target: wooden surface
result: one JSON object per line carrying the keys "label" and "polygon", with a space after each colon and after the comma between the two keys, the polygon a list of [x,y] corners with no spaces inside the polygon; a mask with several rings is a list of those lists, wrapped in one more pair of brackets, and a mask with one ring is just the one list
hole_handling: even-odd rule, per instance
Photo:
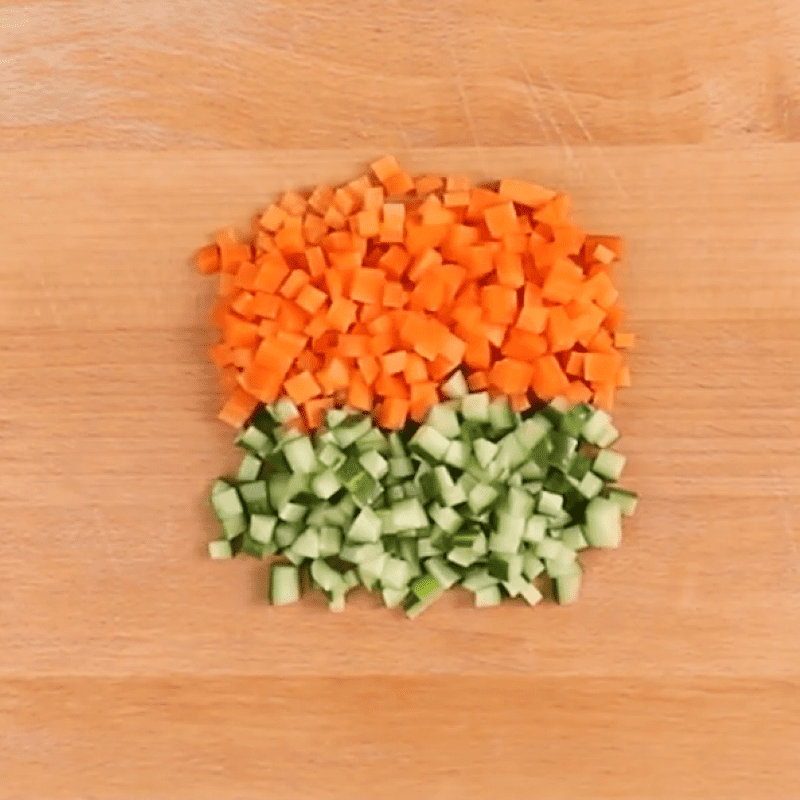
{"label": "wooden surface", "polygon": [[[268,800],[548,798],[555,800],[794,799],[800,779],[800,255],[800,7],[790,0],[569,2],[356,3],[352,10],[330,0],[262,3],[79,1],[0,3],[0,800]],[[641,345],[632,358],[635,386],[623,394],[618,413],[630,482],[644,497],[619,553],[592,554],[583,600],[578,606],[471,610],[466,596],[454,592],[412,624],[363,595],[342,615],[329,615],[317,599],[273,612],[262,600],[265,570],[254,562],[209,563],[202,553],[215,528],[203,499],[210,480],[234,460],[230,433],[213,419],[219,398],[206,354],[211,286],[190,271],[187,256],[222,224],[241,226],[280,189],[345,177],[389,149],[415,169],[461,169],[476,177],[529,176],[571,192],[579,221],[593,231],[622,233],[630,247],[619,277]]]}

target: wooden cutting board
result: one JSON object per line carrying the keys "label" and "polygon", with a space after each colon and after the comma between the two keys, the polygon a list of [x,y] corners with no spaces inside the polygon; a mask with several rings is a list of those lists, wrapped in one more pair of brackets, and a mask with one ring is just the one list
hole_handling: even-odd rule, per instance
{"label": "wooden cutting board", "polygon": [[[146,799],[523,798],[645,800],[797,797],[800,774],[800,370],[800,117],[798,113],[800,10],[788,2],[699,3],[509,2],[499,11],[480,4],[360,4],[348,11],[328,0],[291,4],[191,2],[174,11],[147,0],[135,15],[121,4],[84,1],[59,7],[39,2],[6,7],[0,101],[0,668],[0,800]],[[617,414],[630,484],[643,498],[619,552],[590,554],[583,598],[577,606],[473,610],[466,595],[453,592],[413,623],[361,594],[342,615],[329,614],[317,599],[274,611],[263,600],[266,570],[253,560],[211,564],[203,552],[215,529],[204,499],[211,480],[235,461],[231,432],[214,420],[220,397],[207,354],[212,283],[191,273],[188,256],[221,225],[247,227],[251,214],[285,188],[344,179],[389,149],[413,170],[463,171],[475,177],[526,176],[571,192],[575,218],[593,232],[621,233],[630,247],[618,277],[640,345],[631,358],[635,386],[622,393]]]}

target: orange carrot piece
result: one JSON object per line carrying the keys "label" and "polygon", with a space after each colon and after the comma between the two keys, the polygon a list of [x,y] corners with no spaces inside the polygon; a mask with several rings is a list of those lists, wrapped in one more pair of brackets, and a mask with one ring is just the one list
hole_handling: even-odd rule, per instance
{"label": "orange carrot piece", "polygon": [[509,325],[513,323],[518,314],[517,295],[516,291],[509,287],[493,284],[481,288],[481,302],[484,318],[488,323],[503,325]]}
{"label": "orange carrot piece", "polygon": [[573,322],[568,316],[562,306],[554,306],[548,309],[548,319],[546,329],[546,334],[550,347],[550,351],[556,353],[571,350],[576,343],[576,339]]}
{"label": "orange carrot piece", "polygon": [[567,303],[577,296],[582,289],[583,273],[579,266],[567,258],[562,258],[554,262],[548,273],[542,288],[542,297],[553,302]]}
{"label": "orange carrot piece", "polygon": [[252,288],[260,269],[255,263],[248,261],[241,263],[235,275],[235,284],[237,287],[250,290]]}
{"label": "orange carrot piece", "polygon": [[485,371],[478,370],[470,373],[467,377],[467,381],[470,391],[475,392],[479,392],[488,388],[490,384],[489,381],[488,376]]}
{"label": "orange carrot piece", "polygon": [[425,360],[418,354],[414,352],[407,352],[406,362],[404,366],[403,371],[406,382],[410,385],[415,383],[426,382],[428,379],[428,373]]}
{"label": "orange carrot piece", "polygon": [[345,358],[360,358],[369,355],[370,341],[370,337],[363,334],[339,334],[338,354]]}
{"label": "orange carrot piece", "polygon": [[379,424],[386,429],[394,430],[398,430],[404,427],[408,416],[410,404],[409,400],[395,397],[387,397],[380,405],[377,416]]}
{"label": "orange carrot piece", "polygon": [[593,394],[592,390],[581,380],[572,380],[562,394],[564,397],[574,403],[588,403],[591,401]]}
{"label": "orange carrot piece", "polygon": [[363,303],[378,304],[382,303],[386,280],[384,271],[379,269],[360,268],[356,270],[349,296],[352,300]]}
{"label": "orange carrot piece", "polygon": [[518,221],[516,212],[513,203],[509,201],[498,205],[492,206],[484,210],[484,219],[488,230],[492,237],[499,239],[506,235],[514,233],[518,231]]}
{"label": "orange carrot piece", "polygon": [[309,349],[305,349],[297,355],[294,366],[301,372],[306,371],[312,373],[316,373],[322,366],[322,358]]}
{"label": "orange carrot piece", "polygon": [[409,398],[409,390],[403,379],[397,376],[388,375],[385,373],[381,373],[373,384],[373,388],[376,393],[384,397],[389,397],[407,399]]}
{"label": "orange carrot piece", "polygon": [[354,372],[350,378],[350,382],[348,388],[348,403],[355,408],[367,412],[372,411],[373,394],[363,377],[358,372]]}
{"label": "orange carrot piece", "polygon": [[385,284],[383,298],[382,297],[383,305],[389,308],[400,308],[404,306],[408,300],[408,296],[404,288],[402,283],[394,281],[390,281]]}
{"label": "orange carrot piece", "polygon": [[387,155],[370,164],[370,168],[380,182],[384,184],[386,179],[400,172],[401,168],[396,158],[392,155]]}
{"label": "orange carrot piece", "polygon": [[409,388],[410,396],[409,415],[417,422],[422,422],[425,418],[432,407],[438,403],[439,397],[436,383],[432,381],[424,381],[411,384]]}
{"label": "orange carrot piece", "polygon": [[442,264],[442,257],[440,252],[433,248],[428,248],[416,257],[409,271],[408,276],[411,281],[418,282],[427,271],[431,269],[438,269]]}
{"label": "orange carrot piece", "polygon": [[469,192],[472,188],[472,182],[466,175],[451,174],[446,177],[445,182],[445,192]]}
{"label": "orange carrot piece", "polygon": [[238,386],[233,392],[219,413],[219,419],[235,428],[241,428],[255,410],[258,405],[258,399]]}
{"label": "orange carrot piece", "polygon": [[533,381],[535,369],[532,363],[509,358],[503,358],[495,363],[489,372],[488,376],[491,384],[505,394],[512,395],[525,392]]}
{"label": "orange carrot piece", "polygon": [[601,353],[610,353],[615,352],[612,338],[606,330],[600,329],[590,340],[586,346],[588,350]]}
{"label": "orange carrot piece", "polygon": [[529,395],[525,391],[525,393],[511,395],[509,399],[511,408],[514,412],[521,413],[531,408],[531,403]]}
{"label": "orange carrot piece", "polygon": [[549,318],[548,308],[541,306],[523,306],[516,321],[516,327],[522,331],[539,334],[545,331],[546,325]]}
{"label": "orange carrot piece", "polygon": [[324,215],[333,201],[334,195],[334,189],[325,185],[319,185],[313,191],[308,200],[308,205],[320,215]]}
{"label": "orange carrot piece", "polygon": [[379,232],[379,237],[381,242],[390,243],[402,243],[404,238],[405,212],[405,205],[401,203],[385,203],[382,208],[382,220]]}
{"label": "orange carrot piece", "polygon": [[521,360],[531,360],[548,352],[548,344],[545,337],[524,330],[514,329],[510,330],[501,348],[502,354],[510,358]]}
{"label": "orange carrot piece", "polygon": [[307,244],[315,245],[319,244],[328,233],[329,229],[327,224],[322,217],[316,214],[309,212],[303,218],[302,228],[304,237]]}
{"label": "orange carrot piece", "polygon": [[291,399],[300,404],[304,403],[313,398],[318,397],[321,393],[321,388],[310,372],[306,371],[287,379],[284,383],[284,388]]}
{"label": "orange carrot piece", "polygon": [[381,267],[385,270],[388,276],[395,279],[399,279],[403,276],[411,261],[411,257],[404,247],[397,245],[392,245],[381,257],[379,263]]}
{"label": "orange carrot piece", "polygon": [[278,288],[289,273],[290,269],[281,255],[276,251],[265,256],[259,266],[259,271],[252,285],[252,290],[275,293]]}
{"label": "orange carrot piece", "polygon": [[615,387],[612,382],[607,384],[597,384],[593,385],[594,397],[594,403],[601,408],[607,410],[613,410],[614,404]]}
{"label": "orange carrot piece", "polygon": [[264,211],[259,220],[261,226],[267,231],[274,233],[280,229],[288,215],[286,211],[278,205],[272,204]]}
{"label": "orange carrot piece", "polygon": [[536,358],[534,375],[531,385],[536,395],[542,400],[550,400],[562,393],[568,388],[569,381],[555,356],[551,355],[546,355]]}
{"label": "orange carrot piece", "polygon": [[357,310],[356,304],[344,297],[339,297],[333,300],[327,314],[328,323],[333,329],[345,334],[351,326],[355,323]]}
{"label": "orange carrot piece", "polygon": [[347,216],[341,212],[334,202],[325,213],[323,219],[328,227],[337,231],[343,229],[347,223]]}
{"label": "orange carrot piece", "polygon": [[299,307],[310,314],[314,314],[322,307],[326,300],[327,296],[324,292],[309,284],[306,284],[297,296],[295,301]]}
{"label": "orange carrot piece", "polygon": [[516,179],[503,179],[500,183],[499,194],[508,198],[517,204],[536,209],[546,204],[556,196],[554,191],[528,181]]}
{"label": "orange carrot piece", "polygon": [[492,363],[492,357],[490,345],[487,339],[483,338],[474,338],[467,341],[467,347],[464,354],[464,361],[472,370],[486,370],[490,368]]}
{"label": "orange carrot piece", "polygon": [[407,194],[414,191],[415,186],[413,178],[407,173],[401,170],[382,181],[383,185],[386,190],[387,195],[392,196],[398,196]]}
{"label": "orange carrot piece", "polygon": [[195,255],[195,265],[198,272],[205,275],[209,275],[218,272],[221,268],[219,248],[216,244],[210,244],[201,248]]}
{"label": "orange carrot piece", "polygon": [[581,351],[577,351],[573,350],[570,355],[567,361],[565,370],[568,375],[579,377],[582,377],[584,373],[585,357],[585,353]]}
{"label": "orange carrot piece", "polygon": [[502,248],[495,256],[494,262],[498,281],[501,285],[516,289],[521,288],[525,283],[525,277],[522,265],[522,258],[520,254]]}
{"label": "orange carrot piece", "polygon": [[372,386],[380,373],[380,368],[378,360],[375,356],[367,355],[357,359],[358,368],[365,381],[368,386]]}
{"label": "orange carrot piece", "polygon": [[323,369],[318,371],[315,376],[317,381],[329,395],[339,389],[345,389],[349,385],[350,373],[345,363],[339,358],[333,357]]}
{"label": "orange carrot piece", "polygon": [[302,413],[306,424],[309,429],[315,430],[324,424],[326,412],[334,406],[334,399],[330,397],[324,397],[310,400],[302,404]]}
{"label": "orange carrot piece", "polygon": [[355,215],[356,223],[356,228],[358,232],[362,237],[367,238],[377,237],[380,232],[380,219],[378,210],[364,210],[359,212]]}
{"label": "orange carrot piece", "polygon": [[568,196],[564,194],[556,194],[553,198],[540,208],[534,211],[532,215],[535,220],[551,225],[559,225],[567,222],[567,216],[569,212],[570,205],[570,201]]}
{"label": "orange carrot piece", "polygon": [[227,343],[233,347],[242,346],[248,347],[256,344],[259,340],[258,331],[258,326],[232,313],[225,314],[222,329],[224,338]]}
{"label": "orange carrot piece", "polygon": [[627,333],[620,332],[616,332],[614,338],[614,343],[617,348],[633,348],[636,343],[636,337],[634,333],[626,332]]}
{"label": "orange carrot piece", "polygon": [[387,353],[379,358],[383,372],[390,376],[404,371],[407,362],[408,352],[404,350]]}
{"label": "orange carrot piece", "polygon": [[440,190],[444,187],[444,180],[439,176],[427,175],[418,177],[414,180],[415,186],[415,191],[417,195],[422,196],[431,194]]}
{"label": "orange carrot piece", "polygon": [[232,363],[232,348],[225,342],[220,342],[209,348],[209,352],[212,362],[220,369]]}
{"label": "orange carrot piece", "polygon": [[302,290],[309,282],[309,276],[304,270],[298,269],[294,269],[287,277],[279,289],[279,294],[288,299],[295,300]]}
{"label": "orange carrot piece", "polygon": [[617,376],[622,360],[618,352],[608,352],[610,353],[590,352],[586,354],[584,362],[584,376],[587,381],[609,384],[613,385],[616,381]]}
{"label": "orange carrot piece", "polygon": [[427,369],[429,377],[438,384],[444,382],[449,375],[459,366],[460,359],[452,359],[443,354],[439,354],[428,364]]}

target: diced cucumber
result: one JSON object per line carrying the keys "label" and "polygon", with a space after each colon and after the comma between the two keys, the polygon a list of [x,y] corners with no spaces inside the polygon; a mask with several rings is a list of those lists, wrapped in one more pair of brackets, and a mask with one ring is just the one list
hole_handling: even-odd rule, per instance
{"label": "diced cucumber", "polygon": [[462,469],[466,468],[470,457],[470,449],[468,445],[461,441],[452,441],[444,457],[445,462],[455,467]]}
{"label": "diced cucumber", "polygon": [[515,418],[507,400],[504,396],[494,400],[489,404],[488,415],[488,422],[494,434],[499,435],[515,427]]}
{"label": "diced cucumber", "polygon": [[501,604],[502,600],[502,595],[499,586],[489,586],[476,591],[475,590],[474,597],[475,606],[479,608],[493,607]]}
{"label": "diced cucumber", "polygon": [[620,545],[622,536],[621,517],[621,508],[617,503],[607,498],[595,497],[589,503],[586,509],[586,522],[585,537],[590,546],[600,548],[615,548]]}
{"label": "diced cucumber", "polygon": [[570,574],[556,578],[554,582],[556,599],[559,604],[564,605],[571,604],[577,601],[579,596],[582,579],[582,574],[579,569]]}
{"label": "diced cucumber", "polygon": [[562,512],[563,498],[561,495],[545,491],[541,491],[537,506],[538,513],[551,517],[555,516]]}
{"label": "diced cucumber", "polygon": [[311,482],[311,488],[315,495],[322,499],[328,499],[343,487],[341,482],[336,475],[330,468],[314,476]]}
{"label": "diced cucumber", "polygon": [[459,581],[460,575],[453,567],[449,565],[445,559],[439,556],[435,556],[426,560],[424,563],[425,569],[435,578],[439,585],[445,588],[449,588]]}
{"label": "diced cucumber", "polygon": [[489,422],[489,414],[490,398],[488,392],[481,392],[464,395],[461,399],[461,412],[463,417],[467,420],[478,422]]}
{"label": "diced cucumber", "polygon": [[296,567],[287,565],[273,565],[271,575],[271,600],[273,605],[284,605],[296,602],[300,599],[300,594],[299,571]]}
{"label": "diced cucumber", "polygon": [[244,455],[237,473],[237,482],[246,482],[258,480],[263,464],[262,459],[250,453]]}
{"label": "diced cucumber", "polygon": [[374,450],[363,453],[359,458],[359,462],[363,467],[376,481],[380,481],[389,471],[389,463],[381,454]]}
{"label": "diced cucumber", "polygon": [[250,516],[249,533],[252,539],[263,544],[268,544],[272,542],[275,529],[278,522],[277,518],[273,516],[258,514],[254,514]]}
{"label": "diced cucumber", "polygon": [[578,525],[574,525],[561,531],[560,540],[565,546],[574,551],[582,550],[589,546],[585,538],[582,526]]}
{"label": "diced cucumber", "polygon": [[498,579],[491,575],[485,567],[474,567],[467,572],[467,574],[462,581],[462,585],[469,590],[475,592],[498,584]]}
{"label": "diced cucumber", "polygon": [[578,484],[577,489],[581,494],[588,499],[595,497],[602,491],[604,484],[602,479],[593,472],[587,472]]}
{"label": "diced cucumber", "polygon": [[609,480],[614,481],[618,480],[622,474],[625,466],[626,460],[625,456],[620,453],[609,450],[601,450],[593,462],[592,469],[596,474]]}
{"label": "diced cucumber", "polygon": [[230,559],[233,557],[233,553],[230,541],[223,539],[210,541],[208,544],[208,551],[210,558],[217,560]]}
{"label": "diced cucumber", "polygon": [[217,518],[221,521],[233,517],[237,517],[244,514],[244,505],[237,489],[221,482],[218,482],[212,491],[211,498],[211,502]]}
{"label": "diced cucumber", "polygon": [[523,574],[527,579],[532,581],[544,571],[545,567],[543,563],[536,555],[533,551],[529,551],[523,554],[523,561],[522,570]]}
{"label": "diced cucumber", "polygon": [[634,492],[616,487],[608,489],[608,499],[620,506],[623,517],[631,516],[635,512],[638,502],[638,495]]}
{"label": "diced cucumber", "polygon": [[381,519],[374,510],[368,507],[363,507],[353,521],[347,533],[347,539],[350,542],[363,543],[374,543],[380,540],[382,529]]}
{"label": "diced cucumber", "polygon": [[444,395],[449,398],[459,398],[465,396],[469,391],[466,379],[461,371],[457,369],[446,382],[441,385],[441,390]]}
{"label": "diced cucumber", "polygon": [[468,492],[467,501],[470,509],[475,513],[479,512],[490,507],[496,501],[499,496],[499,491],[492,486],[483,484],[477,484]]}
{"label": "diced cucumber", "polygon": [[460,425],[457,412],[453,409],[444,405],[437,405],[431,409],[425,421],[425,425],[430,426],[445,437],[449,439],[453,439],[460,435]]}
{"label": "diced cucumber", "polygon": [[420,455],[433,463],[440,463],[444,458],[450,444],[449,440],[437,430],[429,425],[423,424],[417,431],[409,442],[409,450]]}

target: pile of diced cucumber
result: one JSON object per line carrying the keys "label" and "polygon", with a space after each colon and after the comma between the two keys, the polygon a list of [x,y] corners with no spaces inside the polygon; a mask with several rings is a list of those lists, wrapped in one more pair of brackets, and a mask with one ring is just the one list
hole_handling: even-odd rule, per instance
{"label": "pile of diced cucumber", "polygon": [[387,607],[402,607],[410,618],[417,616],[453,585],[460,584],[473,593],[476,607],[496,606],[506,598],[520,597],[532,606],[541,600],[549,580],[555,600],[563,604],[577,600],[583,575],[578,553],[587,547],[613,548],[621,544],[621,518],[634,513],[637,495],[615,485],[625,465],[624,455],[609,449],[620,436],[607,413],[589,406],[555,401],[535,412],[514,413],[504,399],[491,400],[487,393],[469,393],[462,374],[457,372],[444,387],[449,400],[433,408],[423,424],[390,434],[377,427],[368,414],[329,410],[324,428],[309,436],[283,424],[298,412],[289,400],[260,409],[236,441],[246,451],[236,478],[216,481],[210,498],[224,535],[208,545],[211,558],[225,559],[242,552],[258,558],[279,554],[271,569],[270,596],[276,606],[299,600],[302,584],[323,590],[332,610],[343,610],[347,593],[359,585],[379,590]]}

